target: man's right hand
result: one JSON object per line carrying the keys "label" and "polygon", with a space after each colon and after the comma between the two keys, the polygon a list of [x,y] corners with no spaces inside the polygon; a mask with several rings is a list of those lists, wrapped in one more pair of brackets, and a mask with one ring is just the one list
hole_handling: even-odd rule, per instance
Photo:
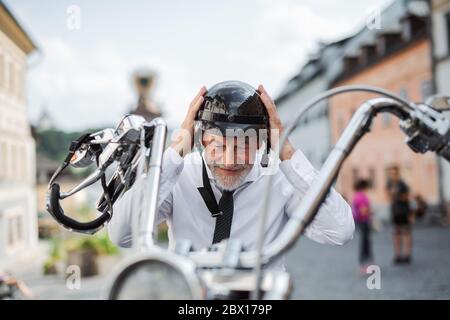
{"label": "man's right hand", "polygon": [[193,146],[194,127],[194,123],[197,112],[204,100],[204,96],[207,91],[206,87],[202,86],[197,94],[190,104],[188,110],[186,117],[182,123],[180,128],[173,138],[172,142],[171,147],[176,151],[183,157],[190,152]]}

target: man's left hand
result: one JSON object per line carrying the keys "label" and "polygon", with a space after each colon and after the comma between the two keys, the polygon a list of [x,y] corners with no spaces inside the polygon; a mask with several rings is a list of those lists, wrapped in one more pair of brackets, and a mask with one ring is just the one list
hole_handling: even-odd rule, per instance
{"label": "man's left hand", "polygon": [[[284,132],[284,128],[278,113],[274,102],[263,86],[259,84],[258,89],[262,101],[265,106],[269,116],[270,130],[270,140],[272,149],[276,149],[279,143],[279,139],[283,136]],[[290,159],[294,153],[295,149],[287,138],[280,152],[280,157],[281,161]]]}

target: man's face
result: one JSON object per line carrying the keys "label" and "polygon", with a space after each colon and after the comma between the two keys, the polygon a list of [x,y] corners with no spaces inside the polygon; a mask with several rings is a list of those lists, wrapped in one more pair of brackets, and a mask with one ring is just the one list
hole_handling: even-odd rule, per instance
{"label": "man's face", "polygon": [[225,190],[233,190],[241,185],[253,166],[258,145],[256,137],[227,137],[215,134],[205,133],[203,136],[203,145],[205,148],[205,157],[207,164],[219,187]]}

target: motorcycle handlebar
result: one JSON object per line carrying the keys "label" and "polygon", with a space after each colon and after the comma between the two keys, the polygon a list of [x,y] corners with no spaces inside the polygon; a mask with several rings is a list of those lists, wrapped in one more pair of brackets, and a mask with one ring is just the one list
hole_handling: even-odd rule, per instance
{"label": "motorcycle handlebar", "polygon": [[93,221],[85,222],[81,222],[67,216],[64,211],[60,204],[60,187],[58,183],[53,183],[50,187],[47,204],[47,209],[50,214],[61,224],[67,228],[81,233],[89,234],[93,234],[103,227],[103,225],[111,218],[110,214],[106,211],[100,216]]}
{"label": "motorcycle handlebar", "polygon": [[[155,119],[147,124],[144,118],[136,115],[126,115],[115,130],[107,129],[91,134],[86,134],[72,142],[67,156],[63,163],[54,174],[50,180],[47,196],[47,211],[63,226],[69,230],[87,234],[94,234],[100,229],[111,219],[113,212],[113,204],[134,181],[134,170],[136,170],[137,162],[141,159],[139,146],[152,149],[151,143],[155,134],[155,127],[166,127],[165,123],[160,119]],[[61,205],[60,201],[72,195],[93,184],[101,179],[104,193],[98,202],[97,208],[102,214],[94,220],[87,222],[80,222],[66,215]],[[95,157],[98,168],[80,183],[67,192],[61,192],[59,184],[54,181],[69,164],[75,167],[83,167],[91,163]],[[118,167],[110,182],[106,183],[105,171],[114,162],[118,162]],[[160,145],[164,146],[164,140]]]}

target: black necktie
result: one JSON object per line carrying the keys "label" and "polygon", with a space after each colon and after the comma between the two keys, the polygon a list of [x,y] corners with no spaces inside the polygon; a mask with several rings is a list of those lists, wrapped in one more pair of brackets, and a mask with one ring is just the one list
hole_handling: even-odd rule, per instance
{"label": "black necktie", "polygon": [[222,213],[223,214],[216,216],[215,232],[214,230],[213,244],[229,238],[231,229],[233,214],[233,210],[234,206],[233,201],[233,191],[223,191],[222,197],[219,202],[219,208]]}

